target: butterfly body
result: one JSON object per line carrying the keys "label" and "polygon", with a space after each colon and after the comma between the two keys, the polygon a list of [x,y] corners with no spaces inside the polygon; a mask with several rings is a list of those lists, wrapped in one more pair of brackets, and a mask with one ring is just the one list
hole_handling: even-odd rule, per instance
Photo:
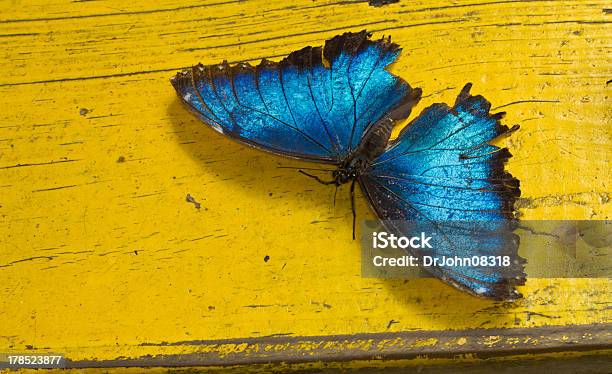
{"label": "butterfly body", "polygon": [[[504,170],[504,164],[511,156],[507,149],[489,144],[492,139],[516,130],[500,124],[502,114],[489,114],[490,103],[481,96],[471,96],[469,83],[460,92],[454,105],[436,104],[429,107],[402,129],[396,139],[391,140],[391,133],[398,122],[408,117],[421,98],[421,91],[385,69],[399,56],[400,48],[388,38],[372,41],[368,32],[346,33],[327,40],[324,47],[307,47],[292,53],[280,62],[262,61],[259,65],[239,64],[197,65],[176,75],[171,82],[184,103],[203,121],[219,132],[240,142],[278,155],[337,166],[328,181],[302,171],[323,184],[338,186],[349,183],[355,224],[354,186],[358,183],[373,210],[389,231],[401,235],[409,229],[405,222],[427,222],[445,239],[434,251],[443,256],[505,254],[513,255],[512,265],[500,269],[447,267],[430,270],[435,276],[469,293],[500,300],[514,299],[520,296],[515,287],[524,283],[523,260],[517,254],[518,236],[512,233],[515,221],[514,201],[520,194],[519,181]],[[413,255],[422,256],[426,253],[416,251]]]}
{"label": "butterfly body", "polygon": [[[351,182],[367,172],[371,162],[383,153],[388,146],[392,131],[396,124],[396,120],[390,116],[386,116],[372,125],[362,138],[357,148],[349,154],[350,155],[340,162],[337,169],[332,172],[333,183],[337,186]],[[417,102],[420,98],[421,90],[415,90],[415,96],[412,98]],[[406,113],[409,114],[411,108],[414,103],[410,102],[402,105],[409,106]]]}

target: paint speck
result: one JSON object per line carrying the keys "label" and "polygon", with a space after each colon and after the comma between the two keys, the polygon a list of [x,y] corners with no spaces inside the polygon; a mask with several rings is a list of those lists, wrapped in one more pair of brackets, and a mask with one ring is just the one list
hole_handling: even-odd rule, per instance
{"label": "paint speck", "polygon": [[79,113],[82,117],[83,116],[87,115],[90,111],[89,109],[85,108],[80,108]]}
{"label": "paint speck", "polygon": [[268,262],[270,260],[270,256],[268,255],[267,254],[264,258],[264,262]]}
{"label": "paint speck", "polygon": [[378,7],[394,3],[398,3],[400,1],[398,0],[369,0],[369,5],[371,6]]}
{"label": "paint speck", "polygon": [[201,204],[194,199],[190,194],[187,194],[186,197],[186,201],[190,203],[194,204],[194,205],[196,209],[200,209],[201,208]]}
{"label": "paint speck", "polygon": [[387,329],[388,329],[394,324],[399,323],[399,321],[396,321],[392,319],[388,322]]}
{"label": "paint speck", "polygon": [[191,93],[186,93],[183,97],[184,100],[188,102],[190,101],[192,97]]}

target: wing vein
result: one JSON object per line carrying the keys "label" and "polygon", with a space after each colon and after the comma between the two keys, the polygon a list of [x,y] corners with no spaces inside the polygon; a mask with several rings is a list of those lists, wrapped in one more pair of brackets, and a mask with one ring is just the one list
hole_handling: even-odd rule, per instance
{"label": "wing vein", "polygon": [[323,127],[336,154],[339,154],[339,150],[338,146],[332,137],[331,133],[330,133],[325,120],[324,120],[316,102],[312,89],[310,77],[307,77],[307,85],[309,89],[310,96],[313,103],[315,109],[321,121]]}
{"label": "wing vein", "polygon": [[[282,74],[283,67],[281,66],[277,66],[277,70],[279,78],[279,82],[283,96],[290,115],[294,124],[295,128],[298,129],[298,126],[296,121],[294,115],[287,98],[283,79],[283,72]],[[329,154],[333,154],[332,153],[329,149],[319,142],[313,139],[312,140],[314,141],[321,147]],[[306,135],[304,131],[304,135]],[[307,137],[311,138],[310,136]]]}

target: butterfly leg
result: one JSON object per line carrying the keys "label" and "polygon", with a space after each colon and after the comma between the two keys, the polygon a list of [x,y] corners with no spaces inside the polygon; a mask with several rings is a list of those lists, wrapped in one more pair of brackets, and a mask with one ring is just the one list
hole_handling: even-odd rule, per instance
{"label": "butterfly leg", "polygon": [[356,219],[355,198],[354,194],[355,186],[355,179],[353,179],[350,188],[350,194],[352,213],[353,217],[352,232],[352,237],[354,241],[355,239],[355,227]]}
{"label": "butterfly leg", "polygon": [[307,173],[302,170],[299,170],[299,172],[309,177],[314,179],[320,183],[325,185],[336,184],[336,181],[334,180],[329,181],[325,181],[321,179],[317,176]]}

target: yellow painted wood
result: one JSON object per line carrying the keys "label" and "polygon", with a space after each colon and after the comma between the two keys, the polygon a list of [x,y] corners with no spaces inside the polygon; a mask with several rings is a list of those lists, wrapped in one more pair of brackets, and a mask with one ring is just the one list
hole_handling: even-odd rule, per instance
{"label": "yellow painted wood", "polygon": [[[582,368],[588,368],[601,356],[612,353],[608,350],[586,352],[546,353],[535,356],[531,355],[513,355],[505,357],[499,357],[479,362],[469,355],[464,355],[452,358],[419,358],[408,360],[370,360],[345,362],[288,364],[274,365],[265,364],[253,365],[242,365],[231,367],[210,366],[205,368],[174,368],[170,369],[172,373],[218,373],[216,372],[241,374],[248,373],[291,372],[307,372],[312,371],[324,373],[346,372],[352,370],[362,370],[369,373],[386,373],[421,372],[442,374],[463,372],[470,373],[488,373],[497,368],[506,368],[524,369],[520,372],[534,372],[550,369],[545,363],[553,363],[553,368],[560,369],[569,367],[568,361],[572,360],[581,359]],[[142,368],[135,368],[115,368],[111,371],[118,374],[151,374],[166,373],[170,370],[164,367]],[[107,369],[90,369],[69,369],[70,374],[107,373]],[[67,373],[66,368],[45,371],[50,374],[56,374]],[[40,373],[39,369],[20,370],[21,373]],[[521,360],[527,364],[517,367],[514,363]],[[524,370],[530,367],[531,371]]]}
{"label": "yellow painted wood", "polygon": [[[611,138],[609,92],[611,35],[606,1],[568,1],[496,2],[406,1],[376,9],[364,3],[300,0],[286,3],[268,0],[230,1],[106,1],[84,2],[27,0],[0,3],[0,72],[0,328],[0,352],[22,352],[28,348],[65,353],[74,359],[108,359],[156,354],[162,349],[138,344],[203,339],[207,340],[289,334],[300,336],[392,331],[514,327],[603,323],[611,322],[610,279],[529,279],[522,291],[526,298],[514,304],[483,301],[455,290],[433,279],[381,280],[360,278],[359,242],[351,240],[351,215],[347,188],[341,189],[334,207],[332,190],[283,167],[306,165],[243,147],[205,127],[180,105],[168,80],[177,69],[195,64],[279,57],[306,45],[318,45],[335,34],[367,28],[379,36],[388,34],[405,49],[392,71],[423,90],[425,97],[413,115],[433,102],[452,102],[465,82],[474,82],[473,92],[482,94],[507,114],[505,122],[521,124],[521,130],[503,141],[514,155],[507,168],[520,179],[524,199],[520,203],[524,219],[609,219]],[[194,347],[164,347],[164,353],[193,353]],[[358,209],[361,219],[373,217],[360,195]],[[203,205],[199,210],[185,200],[188,193]]]}

